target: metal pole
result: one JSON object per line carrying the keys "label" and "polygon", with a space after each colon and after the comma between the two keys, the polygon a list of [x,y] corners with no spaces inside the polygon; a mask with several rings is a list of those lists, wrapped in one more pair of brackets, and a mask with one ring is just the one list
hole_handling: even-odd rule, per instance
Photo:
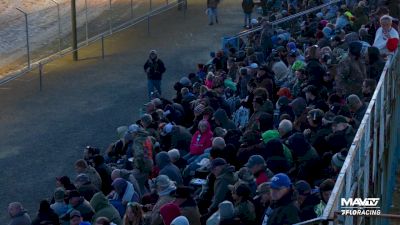
{"label": "metal pole", "polygon": [[105,56],[104,51],[104,38],[103,34],[101,38],[102,52],[102,58],[103,60]]}
{"label": "metal pole", "polygon": [[112,0],[110,0],[109,3],[109,24],[110,34],[112,34]]}
{"label": "metal pole", "polygon": [[59,47],[59,53],[61,53],[62,47],[61,31],[61,26],[60,11],[60,6],[58,2],[54,0],[51,1],[53,2],[57,5],[57,9],[58,23],[58,31]]}
{"label": "metal pole", "polygon": [[147,19],[147,30],[149,36],[150,33],[150,17],[148,14]]}
{"label": "metal pole", "polygon": [[183,8],[184,18],[186,18],[186,14],[187,0],[183,0],[182,6]]}
{"label": "metal pole", "polygon": [[152,0],[150,0],[150,13],[152,10]]}
{"label": "metal pole", "polygon": [[133,11],[133,0],[130,1],[131,5],[131,19],[133,19],[133,14],[134,16]]}
{"label": "metal pole", "polygon": [[147,26],[148,34],[150,34],[150,14],[152,10],[152,0],[149,0],[149,10],[147,18]]}
{"label": "metal pole", "polygon": [[72,31],[72,47],[73,53],[72,51],[73,56],[73,60],[76,61],[78,60],[78,56],[77,45],[78,45],[77,38],[77,29],[76,12],[76,4],[75,0],[71,0],[71,13]]}
{"label": "metal pole", "polygon": [[85,23],[86,39],[86,44],[88,44],[88,40],[89,36],[88,31],[88,9],[87,0],[85,0]]}
{"label": "metal pole", "polygon": [[27,13],[26,13],[20,9],[19,8],[15,8],[19,11],[24,14],[25,19],[25,23],[26,39],[27,54],[27,58],[28,68],[32,67],[31,66],[30,59],[30,53],[29,36],[29,32],[28,21],[28,17]]}
{"label": "metal pole", "polygon": [[42,63],[40,61],[39,65],[38,69],[39,67],[39,77],[40,87],[40,91],[42,91],[42,81],[43,67]]}

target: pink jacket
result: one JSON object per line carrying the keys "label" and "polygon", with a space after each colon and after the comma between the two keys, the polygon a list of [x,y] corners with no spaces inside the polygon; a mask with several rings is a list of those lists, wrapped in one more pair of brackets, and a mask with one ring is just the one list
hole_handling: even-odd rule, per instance
{"label": "pink jacket", "polygon": [[214,88],[213,87],[213,81],[207,80],[205,80],[205,86],[210,89]]}
{"label": "pink jacket", "polygon": [[207,129],[202,135],[199,130],[196,131],[192,138],[191,144],[190,147],[190,154],[195,155],[200,155],[204,153],[205,149],[206,149],[212,146],[212,143],[213,133],[211,130],[210,124],[208,123],[207,122],[208,126]]}

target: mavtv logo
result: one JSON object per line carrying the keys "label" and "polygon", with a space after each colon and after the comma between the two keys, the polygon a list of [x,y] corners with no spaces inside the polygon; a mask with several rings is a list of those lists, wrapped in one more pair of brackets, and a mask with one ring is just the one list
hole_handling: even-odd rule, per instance
{"label": "mavtv logo", "polygon": [[380,200],[380,198],[367,198],[363,199],[359,198],[348,198],[350,199],[341,198],[341,206],[356,208],[360,207],[365,208],[369,208],[373,207],[375,208],[378,204]]}
{"label": "mavtv logo", "polygon": [[380,215],[380,207],[378,206],[380,199],[381,198],[364,198],[366,199],[358,198],[341,198],[341,209],[342,215],[348,215],[352,216],[357,215],[366,215],[364,216],[373,215]]}

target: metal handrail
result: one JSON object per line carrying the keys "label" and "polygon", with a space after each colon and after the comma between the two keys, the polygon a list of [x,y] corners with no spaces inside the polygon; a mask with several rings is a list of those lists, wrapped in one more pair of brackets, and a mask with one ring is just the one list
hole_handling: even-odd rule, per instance
{"label": "metal handrail", "polygon": [[[376,117],[378,115],[375,114],[377,110],[383,110],[382,102],[378,104],[378,97],[382,98],[383,93],[380,92],[384,91],[384,84],[389,78],[389,73],[392,68],[395,64],[394,63],[399,56],[400,58],[400,52],[398,49],[394,55],[390,55],[381,74],[380,78],[370,102],[365,113],[359,128],[356,134],[347,156],[338,176],[336,182],[322,216],[310,220],[295,224],[298,225],[306,225],[315,224],[316,222],[331,221],[337,213],[337,209],[336,207],[341,196],[340,194],[344,192],[346,187],[350,187],[350,193],[352,193],[354,186],[348,183],[347,179],[351,178],[348,173],[353,173],[353,164],[356,159],[358,152],[366,150],[361,148],[363,135],[367,132],[367,127],[372,121],[372,116]],[[382,218],[383,217],[398,219],[399,215],[394,215],[386,216],[390,214],[382,214]],[[386,126],[386,124],[380,124],[380,126]],[[364,146],[365,148],[369,148],[371,146]],[[359,171],[355,171],[356,173],[361,172]],[[375,107],[381,107],[378,109]],[[374,118],[375,121],[378,118]],[[358,169],[364,169],[363,167]],[[372,179],[369,176],[368,179]],[[365,163],[370,163],[369,161]]]}
{"label": "metal handrail", "polygon": [[[341,2],[343,0],[331,0],[330,2],[317,6],[289,16],[276,20],[272,22],[271,23],[272,26],[275,26],[293,19],[294,18],[300,17],[302,16],[321,9],[331,5],[334,4]],[[246,36],[259,31],[263,29],[263,27],[261,26],[259,27],[258,27],[243,31],[239,33],[228,39],[226,40],[232,40],[236,38]]]}
{"label": "metal handrail", "polygon": [[8,83],[19,78],[27,73],[32,71],[42,65],[42,66],[48,63],[56,60],[66,55],[79,50],[90,45],[103,38],[111,36],[116,33],[123,31],[137,24],[146,20],[150,17],[156,16],[177,6],[186,4],[186,0],[181,2],[177,0],[172,0],[174,1],[169,1],[167,5],[161,6],[147,13],[140,17],[133,19],[131,19],[124,23],[113,28],[112,32],[107,31],[99,34],[82,42],[78,43],[78,47],[75,51],[70,47],[62,50],[56,53],[41,59],[35,62],[30,63],[30,67],[26,67],[18,70],[14,70],[14,71],[8,74],[2,79],[0,79],[0,86]]}

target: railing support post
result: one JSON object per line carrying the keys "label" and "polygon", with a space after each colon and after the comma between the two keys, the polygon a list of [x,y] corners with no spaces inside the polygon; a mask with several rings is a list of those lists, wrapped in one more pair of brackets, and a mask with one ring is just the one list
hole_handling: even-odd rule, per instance
{"label": "railing support post", "polygon": [[187,4],[187,0],[183,0],[183,3],[182,4],[184,17],[186,20],[186,16]]}
{"label": "railing support post", "polygon": [[150,33],[150,15],[152,11],[152,0],[149,0],[149,10],[147,18],[147,26],[148,36]]}
{"label": "railing support post", "polygon": [[102,35],[101,40],[102,54],[102,59],[106,58],[105,57],[104,48],[104,35]]}
{"label": "railing support post", "polygon": [[59,53],[61,54],[62,49],[62,45],[61,30],[61,23],[60,10],[60,6],[58,2],[54,0],[50,0],[53,2],[57,5],[57,11],[58,27],[58,31],[59,47]]}
{"label": "railing support post", "polygon": [[40,89],[40,93],[42,90],[42,80],[43,70],[43,66],[41,62],[39,64],[39,68],[38,66],[39,70],[39,82],[40,88],[39,86]]}
{"label": "railing support post", "polygon": [[87,0],[85,0],[85,25],[86,39],[86,43],[87,45],[89,41],[88,26],[88,7]]}
{"label": "railing support post", "polygon": [[77,44],[78,46],[77,37],[77,29],[76,12],[76,0],[71,0],[71,11],[72,29],[72,48],[73,60],[76,61],[78,60],[78,51]]}
{"label": "railing support post", "polygon": [[26,40],[27,56],[28,69],[29,68],[31,67],[30,52],[29,35],[28,18],[28,17],[27,13],[22,10],[18,8],[15,8],[19,11],[24,15],[25,19],[25,24]]}
{"label": "railing support post", "polygon": [[134,16],[133,9],[133,0],[130,1],[131,11],[131,19],[133,19],[133,14]]}
{"label": "railing support post", "polygon": [[112,0],[109,0],[109,29],[111,35],[112,33]]}

